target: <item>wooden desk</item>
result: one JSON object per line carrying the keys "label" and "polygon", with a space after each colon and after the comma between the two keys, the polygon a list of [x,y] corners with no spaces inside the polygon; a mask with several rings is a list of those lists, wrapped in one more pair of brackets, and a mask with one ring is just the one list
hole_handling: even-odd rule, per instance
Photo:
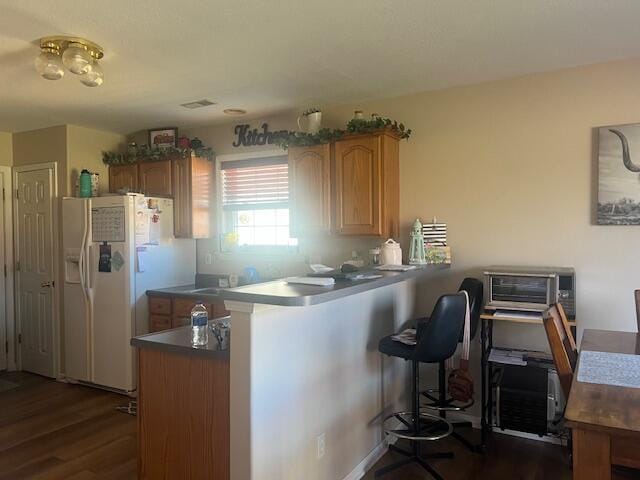
{"label": "wooden desk", "polygon": [[[577,382],[577,370],[574,376],[565,414],[567,425],[573,429],[573,478],[577,480],[611,480],[611,464],[640,468],[640,389]],[[580,348],[582,352],[586,350],[619,353],[640,354],[640,334],[628,332],[618,332],[599,330],[585,330]]]}

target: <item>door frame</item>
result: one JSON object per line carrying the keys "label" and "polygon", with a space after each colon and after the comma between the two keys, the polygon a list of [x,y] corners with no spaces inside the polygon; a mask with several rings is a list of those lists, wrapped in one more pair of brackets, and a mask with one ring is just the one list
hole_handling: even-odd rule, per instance
{"label": "door frame", "polygon": [[[59,313],[60,297],[60,285],[58,261],[60,250],[58,220],[60,207],[58,183],[57,162],[45,162],[42,163],[13,167],[13,178],[12,195],[15,220],[14,225],[17,227],[18,200],[17,196],[18,188],[18,174],[36,170],[50,170],[52,174],[51,197],[52,203],[51,207],[52,243],[51,258],[53,286],[52,307],[51,318],[53,319],[52,340],[53,373],[56,378],[60,378],[61,355],[60,342],[60,317]],[[20,259],[20,255],[18,239],[18,227],[14,229],[14,244],[15,298],[19,298],[20,272],[16,268],[17,263]],[[15,337],[21,334],[22,328],[19,311],[20,302],[15,301]],[[14,342],[16,346],[16,361],[18,369],[22,369],[21,349],[18,345],[18,342]]]}
{"label": "door frame", "polygon": [[[0,329],[4,330],[4,337],[7,345],[6,352],[6,370],[16,370],[15,316],[14,313],[14,285],[13,232],[13,207],[11,199],[13,190],[12,183],[12,170],[10,166],[0,166],[0,174],[2,174],[2,180],[0,183],[0,190],[2,190],[2,196],[0,204],[0,215],[3,219],[4,231],[0,233],[0,240],[4,254],[4,265],[0,265],[0,269],[6,266],[6,277],[4,277],[4,295],[5,323],[0,325]],[[4,272],[0,272],[0,275],[4,275]],[[0,348],[5,348],[1,344]]]}

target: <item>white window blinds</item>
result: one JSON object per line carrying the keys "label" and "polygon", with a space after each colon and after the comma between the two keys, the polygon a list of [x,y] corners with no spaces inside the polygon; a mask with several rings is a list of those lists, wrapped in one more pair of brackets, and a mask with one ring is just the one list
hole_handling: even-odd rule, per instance
{"label": "white window blinds", "polygon": [[271,158],[253,159],[223,162],[221,167],[222,177],[222,201],[224,210],[238,210],[276,208],[287,208],[289,198],[287,157],[269,157]]}

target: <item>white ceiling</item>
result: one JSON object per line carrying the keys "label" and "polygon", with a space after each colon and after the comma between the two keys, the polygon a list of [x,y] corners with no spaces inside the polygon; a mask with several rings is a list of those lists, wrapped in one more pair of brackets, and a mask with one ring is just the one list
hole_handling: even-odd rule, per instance
{"label": "white ceiling", "polygon": [[[219,122],[225,119],[222,108],[243,107],[255,116],[306,106],[367,100],[484,81],[640,55],[640,0],[329,0],[321,1],[287,0],[181,0],[113,0],[100,2],[64,0],[0,0],[0,131],[19,131],[66,123],[77,124],[124,133],[157,126],[186,126]],[[64,33],[88,38],[104,46],[105,85],[95,89],[85,87],[68,73],[60,82],[40,79],[33,67],[38,37]],[[190,111],[178,104],[205,98],[220,104]]]}

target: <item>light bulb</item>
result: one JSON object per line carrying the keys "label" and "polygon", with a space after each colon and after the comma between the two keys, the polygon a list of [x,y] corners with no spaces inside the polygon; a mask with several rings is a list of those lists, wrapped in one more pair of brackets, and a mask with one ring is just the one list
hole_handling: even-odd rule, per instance
{"label": "light bulb", "polygon": [[59,53],[55,50],[43,49],[42,51],[35,60],[35,67],[37,72],[44,78],[48,80],[57,80],[62,78],[65,72],[63,66]]}
{"label": "light bulb", "polygon": [[95,60],[92,65],[90,70],[85,74],[80,77],[80,81],[86,86],[90,87],[94,87],[102,85],[104,78],[104,74],[101,66]]}
{"label": "light bulb", "polygon": [[84,45],[77,43],[70,43],[62,55],[62,60],[65,66],[74,74],[83,75],[90,71],[92,66],[92,60],[91,56]]}

